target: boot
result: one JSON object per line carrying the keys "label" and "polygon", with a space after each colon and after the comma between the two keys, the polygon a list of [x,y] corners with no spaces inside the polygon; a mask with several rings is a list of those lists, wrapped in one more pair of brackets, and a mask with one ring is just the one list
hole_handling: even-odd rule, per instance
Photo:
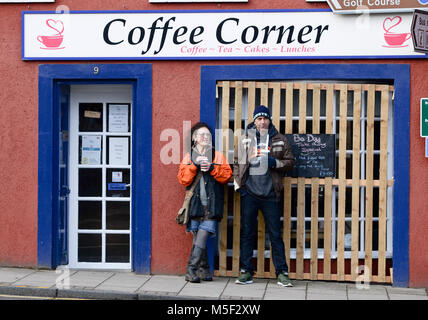
{"label": "boot", "polygon": [[185,280],[194,283],[199,283],[200,279],[197,273],[198,269],[198,264],[201,259],[203,249],[197,246],[193,246],[186,271]]}
{"label": "boot", "polygon": [[204,249],[202,253],[201,259],[199,263],[199,277],[204,281],[212,281],[213,279],[211,273],[210,266],[208,260],[208,258],[207,249]]}

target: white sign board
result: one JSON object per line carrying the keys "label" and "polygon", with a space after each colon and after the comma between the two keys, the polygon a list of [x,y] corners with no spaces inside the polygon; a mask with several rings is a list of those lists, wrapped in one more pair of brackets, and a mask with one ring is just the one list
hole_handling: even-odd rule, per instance
{"label": "white sign board", "polygon": [[128,132],[128,126],[129,128],[128,119],[128,114],[129,106],[127,105],[111,104],[109,105],[108,130],[110,132]]}
{"label": "white sign board", "polygon": [[101,146],[102,138],[101,136],[83,135],[82,138],[81,162],[81,164],[96,165],[100,165],[101,163]]}
{"label": "white sign board", "polygon": [[125,166],[129,164],[129,157],[128,159],[129,150],[128,145],[129,147],[129,138],[125,137],[124,138],[118,137],[110,137],[109,140],[109,165]]}
{"label": "white sign board", "polygon": [[38,12],[23,12],[23,60],[80,60],[84,59],[97,60],[210,59],[249,59],[350,58],[417,58],[428,56],[413,51],[409,33],[413,14],[386,15],[382,14],[358,17],[346,15],[333,15],[329,9],[313,11],[213,11],[119,12],[72,12],[67,14]]}

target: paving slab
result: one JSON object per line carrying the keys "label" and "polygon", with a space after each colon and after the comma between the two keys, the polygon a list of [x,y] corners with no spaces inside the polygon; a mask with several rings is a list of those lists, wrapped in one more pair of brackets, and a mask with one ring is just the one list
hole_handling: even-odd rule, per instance
{"label": "paving slab", "polygon": [[150,275],[138,275],[131,273],[116,273],[111,277],[106,280],[94,289],[96,290],[105,291],[110,291],[135,292],[147,282],[151,277]]}
{"label": "paving slab", "polygon": [[15,282],[22,278],[23,278],[31,274],[36,272],[37,270],[28,269],[16,268],[6,268],[2,267],[4,268],[0,268],[0,283],[7,284]]}
{"label": "paving slab", "polygon": [[367,289],[361,288],[356,287],[358,286],[352,285],[348,285],[347,290],[348,288],[348,299],[351,300],[388,300],[389,298],[385,287],[381,286],[375,286],[371,285],[366,288]]}
{"label": "paving slab", "polygon": [[182,289],[179,293],[179,296],[185,296],[192,297],[190,296],[199,297],[203,297],[217,299],[219,298],[225,289],[229,281],[229,278],[220,278],[214,277],[212,281],[201,281],[201,283],[192,283],[188,282]]}
{"label": "paving slab", "polygon": [[308,292],[306,296],[306,300],[347,300],[347,295],[345,294],[335,294],[331,293],[327,294],[319,293],[310,293]]}
{"label": "paving slab", "polygon": [[57,272],[53,270],[39,270],[36,272],[32,273],[25,277],[13,283],[14,286],[22,286],[39,287],[46,288],[55,287],[58,280],[62,280],[58,277],[61,275],[61,272]]}
{"label": "paving slab", "polygon": [[428,300],[428,296],[424,295],[414,294],[389,294],[390,301],[391,300]]}
{"label": "paving slab", "polygon": [[154,275],[137,291],[142,292],[149,292],[155,294],[164,293],[162,294],[168,293],[172,294],[177,295],[185,285],[188,282],[184,280],[184,276],[178,276],[158,275]]}
{"label": "paving slab", "polygon": [[418,295],[427,296],[427,293],[425,288],[409,288],[391,287],[387,287],[386,289],[388,292],[388,294],[405,294]]}
{"label": "paving slab", "polygon": [[94,288],[98,286],[105,281],[110,278],[116,273],[112,272],[90,271],[78,271],[70,275],[69,280],[69,284],[71,288],[76,288],[78,287],[83,289],[87,289]]}
{"label": "paving slab", "polygon": [[278,285],[276,279],[270,279],[266,288],[264,299],[267,300],[305,300],[306,296],[306,289],[307,285],[306,282],[298,281],[292,281],[293,287],[282,287]]}
{"label": "paving slab", "polygon": [[263,299],[267,285],[269,280],[261,279],[254,279],[252,284],[248,284],[244,285],[240,284],[235,284],[235,279],[231,278],[226,287],[221,297],[224,299]]}

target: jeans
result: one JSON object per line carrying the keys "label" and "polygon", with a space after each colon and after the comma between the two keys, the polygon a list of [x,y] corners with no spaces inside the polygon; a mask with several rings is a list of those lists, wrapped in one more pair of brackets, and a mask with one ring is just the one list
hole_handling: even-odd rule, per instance
{"label": "jeans", "polygon": [[240,252],[241,268],[247,272],[254,273],[252,261],[254,241],[257,233],[257,222],[258,210],[261,210],[264,217],[267,230],[272,247],[273,263],[275,267],[277,276],[283,272],[288,272],[288,267],[286,261],[284,245],[281,232],[281,223],[280,219],[281,213],[279,201],[269,200],[263,200],[256,198],[247,192],[245,192],[241,197],[241,225],[240,248]]}

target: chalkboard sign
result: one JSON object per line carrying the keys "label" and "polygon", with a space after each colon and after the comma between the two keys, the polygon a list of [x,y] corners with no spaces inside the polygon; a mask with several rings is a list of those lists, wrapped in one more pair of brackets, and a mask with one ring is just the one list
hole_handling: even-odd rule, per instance
{"label": "chalkboard sign", "polygon": [[334,134],[285,134],[292,148],[292,151],[296,161],[292,171],[287,173],[286,176],[297,177],[318,177],[322,178],[335,176],[335,147],[336,143]]}

